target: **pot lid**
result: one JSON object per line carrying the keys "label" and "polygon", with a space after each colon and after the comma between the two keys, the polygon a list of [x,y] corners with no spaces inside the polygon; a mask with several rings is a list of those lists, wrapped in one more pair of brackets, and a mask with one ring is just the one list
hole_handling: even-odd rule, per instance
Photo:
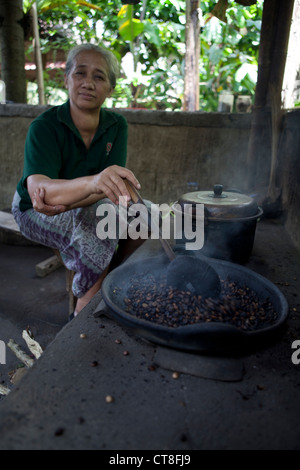
{"label": "pot lid", "polygon": [[178,203],[182,206],[188,204],[204,204],[205,208],[205,212],[208,217],[225,219],[244,217],[248,217],[256,215],[258,212],[258,206],[254,199],[241,193],[234,191],[223,191],[223,186],[219,184],[215,184],[212,191],[202,191],[184,194],[179,200]]}

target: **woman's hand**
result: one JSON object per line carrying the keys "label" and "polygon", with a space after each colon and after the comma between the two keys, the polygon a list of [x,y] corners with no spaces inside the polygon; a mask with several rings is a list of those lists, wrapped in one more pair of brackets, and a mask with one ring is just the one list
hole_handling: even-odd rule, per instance
{"label": "woman's hand", "polygon": [[34,193],[32,200],[33,207],[35,211],[42,213],[48,216],[54,216],[67,211],[68,210],[68,206],[60,205],[52,206],[48,205],[44,202],[45,194],[45,190],[42,188],[37,188]]}
{"label": "woman's hand", "polygon": [[131,197],[124,182],[124,178],[130,181],[137,190],[141,188],[140,184],[133,173],[129,170],[125,168],[115,165],[107,168],[100,173],[94,176],[95,193],[104,193],[114,204],[119,204],[119,198],[123,197],[130,201]]}

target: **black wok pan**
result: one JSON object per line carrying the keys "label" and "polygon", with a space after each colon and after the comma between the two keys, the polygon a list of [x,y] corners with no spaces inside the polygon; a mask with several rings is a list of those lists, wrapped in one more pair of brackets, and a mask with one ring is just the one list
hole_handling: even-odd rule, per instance
{"label": "black wok pan", "polygon": [[213,259],[208,259],[208,261],[222,279],[229,277],[233,281],[246,285],[256,293],[260,299],[264,300],[268,298],[277,312],[278,316],[276,323],[270,326],[250,332],[246,332],[235,327],[224,323],[199,323],[176,328],[172,328],[153,323],[136,317],[132,314],[126,312],[126,305],[124,300],[127,296],[127,292],[130,286],[132,277],[148,274],[159,275],[161,269],[166,269],[169,261],[166,256],[157,256],[159,257],[148,258],[138,261],[125,263],[111,272],[104,281],[102,288],[103,300],[108,308],[107,312],[110,317],[118,322],[123,326],[130,329],[132,333],[160,345],[182,350],[207,353],[228,353],[266,346],[270,341],[278,338],[287,319],[289,310],[287,301],[279,289],[267,279],[242,266],[225,261]]}

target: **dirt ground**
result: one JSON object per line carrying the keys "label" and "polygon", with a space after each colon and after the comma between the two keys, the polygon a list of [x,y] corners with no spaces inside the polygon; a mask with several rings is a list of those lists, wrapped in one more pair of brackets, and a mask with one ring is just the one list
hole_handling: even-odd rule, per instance
{"label": "dirt ground", "polygon": [[[22,338],[22,331],[29,327],[34,336],[44,350],[67,322],[68,314],[68,295],[66,291],[65,270],[61,268],[43,278],[39,278],[36,273],[36,265],[53,256],[52,250],[39,246],[24,246],[0,244],[0,277],[1,281],[0,296],[0,340],[6,343],[12,339],[28,352],[26,344]],[[9,373],[17,368],[20,363],[7,347],[6,349],[6,365],[0,365],[0,383],[5,384],[9,381]]]}
{"label": "dirt ground", "polygon": [[[0,301],[0,339],[6,343],[12,339],[22,346],[26,346],[22,337],[22,331],[29,327],[35,338],[40,344],[44,350],[67,322],[68,314],[68,295],[66,291],[65,269],[61,268],[43,278],[38,277],[36,273],[36,265],[54,255],[51,250],[40,246],[23,246],[19,244],[0,244],[0,274],[1,278]],[[288,300],[290,311],[287,330],[284,340],[290,347],[293,341],[300,339],[300,255],[296,250],[280,222],[266,220],[258,224],[253,252],[246,266],[264,276],[278,286]],[[0,383],[7,383],[10,371],[18,367],[18,362],[13,354],[7,349],[6,365],[0,366]]]}
{"label": "dirt ground", "polygon": [[[202,370],[200,374],[182,373],[178,380],[172,379],[171,362],[178,368],[183,358],[173,351],[146,343],[128,334],[112,320],[93,317],[94,307],[66,327],[68,312],[68,299],[65,289],[65,274],[63,268],[41,279],[36,276],[35,265],[52,255],[51,251],[38,247],[27,247],[0,245],[1,266],[0,315],[0,339],[7,342],[10,337],[23,347],[22,330],[29,326],[36,339],[47,351],[8,397],[1,399],[0,447],[4,449],[100,449],[299,449],[300,435],[299,412],[300,365],[292,362],[293,342],[300,340],[300,253],[296,250],[280,222],[264,220],[258,226],[253,253],[247,267],[269,279],[283,292],[289,304],[289,316],[285,330],[279,340],[247,355],[232,363],[234,373],[242,373],[241,378],[224,382],[217,374],[228,372],[226,359],[218,358],[218,370],[213,364],[213,358],[184,356],[190,367],[192,358]],[[7,364],[0,366],[0,382],[9,385],[9,373],[20,363],[11,352],[7,350]],[[148,257],[152,250],[151,239],[134,256]],[[108,393],[117,399],[112,407],[108,407],[103,398]],[[79,340],[79,335],[83,330],[88,337],[86,341]],[[148,366],[154,361],[158,366],[154,372]],[[205,367],[209,368],[210,377],[202,373]],[[154,402],[149,401],[149,389],[155,398]],[[96,368],[89,366],[94,360],[100,365]],[[56,430],[64,429],[58,440]],[[130,351],[130,355],[122,355],[123,349]],[[122,347],[114,341],[121,337]]]}

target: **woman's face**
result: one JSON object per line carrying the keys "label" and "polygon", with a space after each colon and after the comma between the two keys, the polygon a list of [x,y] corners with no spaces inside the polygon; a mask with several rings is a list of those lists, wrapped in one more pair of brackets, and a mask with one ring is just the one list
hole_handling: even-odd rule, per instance
{"label": "woman's face", "polygon": [[111,96],[112,90],[108,74],[108,67],[104,58],[98,53],[94,51],[84,51],[76,56],[73,67],[69,75],[65,77],[65,85],[69,92],[69,97],[72,105],[79,109],[89,111],[99,110],[107,97]]}

